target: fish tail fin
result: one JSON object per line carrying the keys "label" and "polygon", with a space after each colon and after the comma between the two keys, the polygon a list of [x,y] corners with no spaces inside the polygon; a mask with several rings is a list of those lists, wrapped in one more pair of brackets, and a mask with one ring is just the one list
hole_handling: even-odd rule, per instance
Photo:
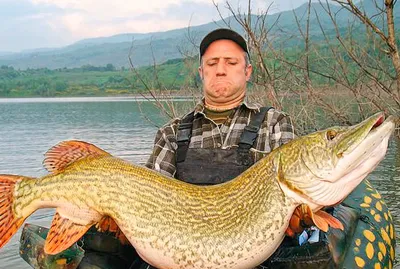
{"label": "fish tail fin", "polygon": [[25,178],[21,176],[11,175],[0,175],[0,248],[4,246],[11,238],[17,231],[23,223],[26,217],[20,218],[16,217],[13,209],[14,201],[14,193],[13,195],[15,185],[19,180],[23,180]]}

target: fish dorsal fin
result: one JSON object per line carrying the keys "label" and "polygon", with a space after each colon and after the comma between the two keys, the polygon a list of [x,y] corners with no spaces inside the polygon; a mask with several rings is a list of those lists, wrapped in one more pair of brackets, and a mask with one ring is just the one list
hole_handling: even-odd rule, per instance
{"label": "fish dorsal fin", "polygon": [[53,255],[65,250],[71,246],[83,236],[94,223],[84,225],[78,224],[74,222],[67,218],[62,217],[58,212],[56,212],[53,219],[52,224],[47,236],[44,249],[46,254],[50,254]]}
{"label": "fish dorsal fin", "polygon": [[44,161],[43,162],[44,167],[50,172],[58,172],[63,170],[69,165],[74,162],[89,156],[109,156],[110,154],[97,147],[92,144],[86,142],[74,140],[61,142],[46,152]]}

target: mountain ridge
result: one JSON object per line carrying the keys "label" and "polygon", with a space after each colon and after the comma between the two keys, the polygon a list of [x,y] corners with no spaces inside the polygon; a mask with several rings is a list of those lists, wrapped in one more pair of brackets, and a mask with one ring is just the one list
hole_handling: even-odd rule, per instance
{"label": "mountain ridge", "polygon": [[[47,68],[51,69],[80,67],[84,65],[103,66],[109,63],[119,68],[129,66],[129,56],[136,66],[144,66],[164,62],[171,59],[183,58],[182,51],[187,51],[191,55],[196,54],[197,50],[192,43],[198,45],[201,39],[210,31],[224,25],[223,20],[190,27],[190,36],[195,39],[190,42],[187,37],[188,33],[188,27],[159,32],[145,33],[123,33],[105,37],[83,39],[67,46],[58,48],[42,48],[16,53],[0,52],[0,65],[12,66],[17,69],[38,68]],[[294,13],[301,21],[302,28],[304,27],[307,8],[307,3],[291,11],[285,11],[265,16],[267,25],[271,25],[279,18],[276,28],[271,33],[276,40],[277,45],[280,40],[285,41],[289,35],[300,35]],[[334,33],[334,27],[328,15],[324,14],[323,7],[318,3],[312,3],[310,34],[312,38],[321,39],[321,32],[318,24],[320,20],[324,31]],[[335,5],[329,5],[336,15],[337,25],[345,30],[352,15],[347,11]],[[243,34],[242,27],[231,17],[223,19],[231,23],[231,28]],[[372,13],[374,8],[366,1],[365,9],[367,13]],[[397,5],[395,14],[400,18],[400,5]],[[258,16],[252,15],[253,28]]]}

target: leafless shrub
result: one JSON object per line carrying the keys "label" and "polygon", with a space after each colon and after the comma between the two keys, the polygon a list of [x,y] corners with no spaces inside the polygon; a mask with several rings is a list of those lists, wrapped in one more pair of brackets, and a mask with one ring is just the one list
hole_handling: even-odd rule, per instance
{"label": "leafless shrub", "polygon": [[[130,50],[129,57],[130,68],[133,74],[145,89],[145,93],[140,93],[141,98],[147,102],[150,102],[155,106],[162,116],[168,119],[172,119],[183,115],[183,113],[187,111],[188,102],[183,103],[181,102],[177,102],[177,99],[181,99],[183,98],[187,101],[191,101],[191,107],[195,103],[198,98],[196,82],[196,76],[193,70],[193,57],[189,57],[188,53],[181,50],[184,60],[184,67],[187,71],[187,75],[186,80],[188,84],[194,84],[195,87],[185,84],[178,90],[172,90],[177,79],[176,77],[172,85],[165,86],[159,76],[159,68],[160,66],[156,61],[151,44],[150,44],[152,55],[152,66],[148,67],[148,72],[145,74],[140,73],[134,64],[133,54],[134,46],[134,40],[132,43]],[[155,126],[159,127],[144,111],[142,107],[142,103],[138,98],[139,109],[144,118]],[[179,72],[177,76],[181,75]],[[182,104],[187,104],[183,106]]]}
{"label": "leafless shrub", "polygon": [[[282,109],[292,115],[300,134],[332,124],[350,124],[363,119],[375,111],[380,110],[390,114],[400,115],[400,60],[395,37],[393,13],[395,1],[387,0],[383,1],[373,0],[377,11],[373,14],[365,13],[350,0],[343,1],[334,0],[342,9],[328,1],[313,3],[309,0],[303,14],[293,11],[293,18],[298,28],[291,32],[281,27],[280,16],[271,22],[267,20],[271,5],[256,14],[252,13],[251,0],[249,0],[246,12],[233,8],[229,1],[225,2],[225,7],[242,28],[248,39],[252,55],[252,62],[256,70],[253,80],[252,94],[258,100],[264,100],[278,109]],[[310,31],[310,24],[319,25],[321,40],[313,40]],[[345,12],[349,12],[352,16],[345,26],[339,24],[338,18]],[[329,18],[334,33],[327,33],[321,18]],[[287,52],[288,43],[299,44],[299,49],[294,53]],[[221,15],[221,7],[214,3]]]}
{"label": "leafless shrub", "polygon": [[[326,1],[313,2],[309,0],[302,13],[293,11],[293,21],[298,28],[292,30],[282,26],[281,15],[276,15],[273,21],[269,15],[272,5],[266,6],[265,10],[258,10],[256,14],[252,9],[252,1],[248,0],[247,10],[236,9],[226,0],[224,8],[213,2],[224,24],[218,27],[232,27],[238,24],[248,41],[254,71],[248,95],[250,99],[263,100],[265,105],[270,105],[287,112],[293,117],[298,133],[301,134],[333,124],[351,124],[361,120],[378,110],[391,114],[400,115],[400,59],[395,37],[393,13],[396,0],[372,0],[376,8],[373,14],[364,12],[362,7],[354,4],[352,0],[333,0],[336,4]],[[199,36],[188,27],[187,42],[192,46],[183,46],[179,48],[182,56],[186,59],[184,63],[188,83],[181,87],[179,93],[192,97],[192,106],[201,94],[197,73],[198,58],[191,56],[198,52]],[[160,82],[156,62],[153,56],[151,85],[136,71],[130,58],[132,71],[141,80],[147,91],[147,97],[170,118],[182,115],[172,103],[160,102],[171,96],[171,92]],[[346,12],[351,15],[345,26],[340,18]],[[222,7],[229,12],[231,20],[222,16]],[[314,33],[318,30],[320,39],[316,39]],[[329,29],[325,29],[327,19],[330,23]]]}

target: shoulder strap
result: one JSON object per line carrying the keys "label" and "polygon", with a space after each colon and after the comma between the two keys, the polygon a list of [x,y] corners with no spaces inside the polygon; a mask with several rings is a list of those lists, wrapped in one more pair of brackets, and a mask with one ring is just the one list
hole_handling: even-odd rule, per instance
{"label": "shoulder strap", "polygon": [[240,163],[246,165],[250,165],[251,161],[249,152],[251,147],[254,145],[257,138],[259,129],[260,129],[261,125],[265,118],[266,114],[272,107],[261,107],[259,112],[254,114],[250,122],[244,129],[244,131],[241,136],[238,145],[238,153]]}
{"label": "shoulder strap", "polygon": [[[258,113],[254,114],[249,124],[245,127],[240,139],[238,146],[239,158],[241,159],[241,163],[248,165],[252,162],[249,157],[249,151],[255,142],[257,138],[259,130],[264,119],[266,114],[271,107],[261,107]],[[194,111],[182,118],[182,119],[178,127],[177,134],[177,141],[176,162],[182,162],[186,159],[186,155],[189,145],[192,133],[192,129],[194,117]]]}
{"label": "shoulder strap", "polygon": [[177,134],[177,145],[176,158],[176,162],[182,162],[185,160],[191,137],[192,133],[192,129],[194,117],[194,112],[191,112],[191,113],[187,115],[183,118],[182,119],[178,127]]}

